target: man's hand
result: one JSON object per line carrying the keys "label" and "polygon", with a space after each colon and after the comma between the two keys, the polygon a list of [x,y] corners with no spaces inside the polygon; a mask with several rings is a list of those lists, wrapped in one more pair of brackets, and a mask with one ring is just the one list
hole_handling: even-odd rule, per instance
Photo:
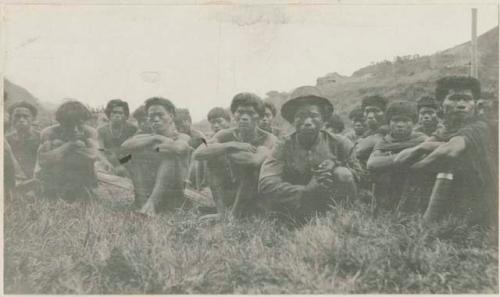
{"label": "man's hand", "polygon": [[317,193],[319,192],[323,192],[331,188],[331,186],[333,182],[333,180],[331,176],[325,174],[323,177],[313,176],[309,183],[305,186],[305,192],[311,194]]}
{"label": "man's hand", "polygon": [[81,149],[86,147],[86,145],[84,141],[82,140],[73,140],[69,142],[72,148],[77,149]]}
{"label": "man's hand", "polygon": [[238,142],[234,141],[228,143],[229,149],[235,151],[242,151],[254,153],[257,151],[257,148],[254,146],[248,143]]}
{"label": "man's hand", "polygon": [[332,172],[335,167],[337,167],[337,163],[329,158],[318,165],[318,168],[313,170],[313,172],[314,174],[319,176],[323,174],[328,172]]}

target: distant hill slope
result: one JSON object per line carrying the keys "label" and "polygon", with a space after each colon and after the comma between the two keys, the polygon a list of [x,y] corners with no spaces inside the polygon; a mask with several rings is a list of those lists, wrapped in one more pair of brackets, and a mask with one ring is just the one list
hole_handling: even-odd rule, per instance
{"label": "distant hill slope", "polygon": [[20,101],[26,101],[31,103],[37,107],[39,112],[38,113],[37,122],[40,127],[44,127],[52,124],[52,115],[51,108],[45,104],[41,104],[40,100],[24,88],[13,83],[7,79],[4,79],[4,101],[6,97],[4,113],[8,113],[8,108],[13,104]]}
{"label": "distant hill slope", "polygon": [[[414,101],[424,94],[433,93],[435,86],[435,81],[444,76],[451,75],[469,75],[471,42],[467,42],[429,56],[410,56],[398,57],[393,61],[384,61],[357,70],[349,77],[343,76],[333,73],[317,79],[317,86],[334,105],[337,112],[344,116],[359,103],[364,96],[375,94],[383,95],[390,100],[401,99]],[[498,92],[498,62],[499,45],[498,36],[500,28],[496,27],[478,37],[479,75],[483,90]],[[266,100],[270,101],[279,107],[288,99],[288,92],[282,92],[272,91],[267,93]],[[278,119],[282,125],[287,126],[282,119]]]}
{"label": "distant hill slope", "polygon": [[[364,67],[356,71],[350,76],[343,76],[335,72],[329,73],[322,77],[317,78],[317,85],[325,95],[334,104],[336,111],[344,117],[352,109],[358,104],[364,96],[375,94],[383,95],[390,100],[401,99],[416,101],[420,96],[429,93],[433,93],[436,80],[446,75],[469,75],[471,42],[470,41],[448,49],[441,51],[429,56],[411,56],[396,57],[394,61],[384,61]],[[479,75],[483,89],[487,91],[498,92],[499,42],[498,37],[500,28],[496,27],[478,37]],[[5,79],[4,84],[5,93],[8,98],[7,107],[17,101],[26,100],[36,105],[40,110],[39,122],[42,127],[52,122],[50,118],[55,106],[45,104],[41,105],[38,99],[25,89]],[[272,102],[279,108],[290,97],[288,92],[271,91],[266,94],[265,100]],[[208,134],[210,125],[204,120],[193,125]],[[279,116],[277,120],[278,125],[285,127],[290,126]]]}

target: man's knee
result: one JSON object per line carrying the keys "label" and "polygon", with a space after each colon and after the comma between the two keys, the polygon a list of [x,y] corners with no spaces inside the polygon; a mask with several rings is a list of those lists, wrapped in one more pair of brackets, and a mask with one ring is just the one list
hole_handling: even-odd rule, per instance
{"label": "man's knee", "polygon": [[348,168],[344,167],[338,167],[334,169],[333,174],[335,180],[339,182],[344,184],[347,183],[354,183],[355,181],[354,175],[353,174]]}

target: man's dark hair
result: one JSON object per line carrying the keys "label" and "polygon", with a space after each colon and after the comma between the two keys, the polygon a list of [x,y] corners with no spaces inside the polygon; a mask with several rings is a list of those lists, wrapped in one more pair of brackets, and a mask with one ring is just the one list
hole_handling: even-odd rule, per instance
{"label": "man's dark hair", "polygon": [[386,111],[386,115],[385,116],[388,123],[389,123],[394,116],[405,116],[409,118],[415,123],[417,122],[418,118],[417,110],[416,106],[413,102],[405,101],[393,101],[388,107]]}
{"label": "man's dark hair", "polygon": [[17,102],[11,105],[8,109],[9,116],[12,116],[13,111],[17,108],[27,108],[30,112],[32,114],[33,118],[36,118],[38,111],[36,107],[32,104],[26,101],[19,101],[21,102]]}
{"label": "man's dark hair", "polygon": [[228,121],[231,121],[231,117],[229,112],[225,109],[221,107],[213,107],[209,112],[207,116],[208,121],[221,117]]}
{"label": "man's dark hair", "polygon": [[90,119],[92,115],[88,109],[85,105],[78,101],[67,101],[58,107],[55,113],[55,117],[57,122],[62,126],[75,124],[81,121],[86,121]]}
{"label": "man's dark hair", "polygon": [[270,109],[271,113],[272,113],[273,117],[275,117],[277,113],[277,110],[275,106],[272,102],[265,101],[264,104],[265,109]]}
{"label": "man's dark hair", "polygon": [[176,110],[175,106],[170,100],[160,97],[154,97],[147,99],[145,102],[145,109],[146,113],[147,113],[150,107],[154,105],[160,105],[162,106],[169,112],[174,116],[175,116]]}
{"label": "man's dark hair", "polygon": [[184,120],[188,120],[191,124],[192,121],[189,110],[185,108],[177,108],[176,111],[175,118],[175,122],[179,122]]}
{"label": "man's dark hair", "polygon": [[118,107],[123,107],[124,113],[126,118],[130,117],[129,116],[129,107],[128,103],[122,100],[118,99],[113,99],[108,102],[104,111],[104,112],[108,119],[110,118],[111,112],[113,108]]}
{"label": "man's dark hair", "polygon": [[364,122],[364,115],[363,111],[360,106],[358,106],[349,113],[349,119],[354,122],[360,122],[358,121]]}
{"label": "man's dark hair", "polygon": [[135,120],[139,121],[144,119],[147,118],[146,110],[144,105],[142,105],[136,109],[133,113],[132,115]]}
{"label": "man's dark hair", "polygon": [[421,97],[420,97],[417,102],[417,107],[418,111],[423,107],[427,107],[437,109],[435,110],[439,109],[439,106],[434,97],[426,95],[425,95]]}
{"label": "man's dark hair", "polygon": [[375,106],[379,108],[383,111],[385,111],[387,106],[387,99],[381,96],[377,95],[371,95],[373,96],[368,96],[363,98],[361,108],[363,112],[367,106]]}
{"label": "man's dark hair", "polygon": [[340,133],[345,129],[345,125],[341,117],[337,114],[332,114],[329,118],[327,122],[328,125],[333,129],[337,131]]}
{"label": "man's dark hair", "polygon": [[265,110],[264,104],[261,98],[256,95],[252,93],[251,93],[243,92],[245,93],[240,93],[234,96],[231,103],[230,109],[233,114],[235,113],[236,109],[240,106],[252,106],[260,117],[263,117]]}
{"label": "man's dark hair", "polygon": [[439,79],[436,83],[437,85],[435,91],[435,97],[438,102],[442,102],[449,92],[451,90],[471,90],[473,95],[473,99],[476,100],[480,98],[481,93],[481,89],[480,82],[476,78],[463,76],[449,76]]}

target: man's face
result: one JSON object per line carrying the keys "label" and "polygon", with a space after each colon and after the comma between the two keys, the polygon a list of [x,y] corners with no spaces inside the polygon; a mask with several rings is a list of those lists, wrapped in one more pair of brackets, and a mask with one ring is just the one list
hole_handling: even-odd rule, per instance
{"label": "man's face", "polygon": [[363,121],[354,121],[353,124],[353,128],[357,136],[362,135],[363,135],[365,131],[365,125]]}
{"label": "man's face", "polygon": [[272,111],[268,108],[265,109],[264,117],[261,119],[260,126],[263,129],[268,130],[271,128],[273,117],[274,119]]}
{"label": "man's face", "polygon": [[173,123],[173,114],[168,111],[161,105],[151,105],[147,111],[148,115],[148,120],[150,124],[151,129],[153,133],[160,134],[167,132],[170,128]]}
{"label": "man's face", "polygon": [[370,129],[374,130],[380,127],[382,124],[384,120],[384,111],[378,107],[376,106],[366,106],[364,110],[364,114],[366,126]]}
{"label": "man's face", "polygon": [[182,133],[189,134],[190,134],[191,130],[191,122],[187,119],[181,119],[174,122],[178,131]]}
{"label": "man's face", "polygon": [[116,106],[112,108],[110,114],[110,121],[112,124],[116,124],[125,122],[126,120],[125,111],[123,106]]}
{"label": "man's face", "polygon": [[150,129],[150,125],[148,121],[147,117],[145,117],[143,118],[137,119],[138,128],[142,131],[149,131]]}
{"label": "man's face", "polygon": [[429,107],[425,107],[425,106],[420,108],[419,113],[419,123],[424,126],[428,127],[436,125],[438,121],[437,116],[437,112],[435,108]]}
{"label": "man's face", "polygon": [[485,99],[478,99],[476,103],[476,113],[479,115],[483,115],[487,113],[487,111],[491,106],[489,100]]}
{"label": "man's face", "polygon": [[28,132],[31,127],[34,118],[31,112],[28,108],[22,107],[18,107],[13,110],[12,115],[12,120],[11,118],[14,128],[19,132]]}
{"label": "man's face", "polygon": [[218,118],[211,119],[210,124],[211,126],[211,130],[215,133],[216,133],[221,130],[226,129],[230,127],[230,122],[225,119],[226,118],[220,117],[216,117]]}
{"label": "man's face", "polygon": [[391,136],[396,139],[403,140],[408,138],[411,134],[413,126],[413,123],[412,119],[406,116],[401,116],[397,115],[392,117],[389,124],[390,126]]}
{"label": "man's face", "polygon": [[463,120],[473,115],[475,103],[473,99],[473,95],[471,90],[453,90],[453,89],[449,91],[442,104],[443,109],[444,117],[448,119]]}
{"label": "man's face", "polygon": [[320,108],[318,106],[310,104],[299,106],[294,117],[294,125],[296,130],[299,137],[304,137],[308,138],[315,139],[324,123]]}
{"label": "man's face", "polygon": [[255,129],[259,126],[260,118],[260,117],[253,106],[238,106],[235,111],[234,113],[234,117],[235,121],[236,122],[239,129],[243,131],[251,131]]}
{"label": "man's face", "polygon": [[85,132],[84,128],[85,122],[82,120],[76,122],[68,124],[63,127],[64,131],[64,133],[69,140],[84,140],[85,136]]}

